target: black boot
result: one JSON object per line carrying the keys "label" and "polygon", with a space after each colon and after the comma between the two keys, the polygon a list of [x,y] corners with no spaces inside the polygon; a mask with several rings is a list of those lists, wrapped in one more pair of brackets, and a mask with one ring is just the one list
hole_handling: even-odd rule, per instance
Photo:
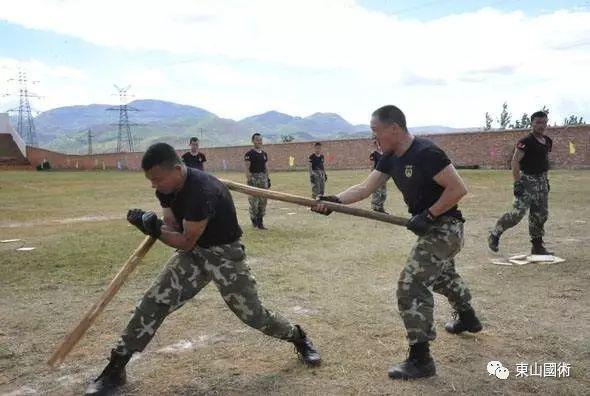
{"label": "black boot", "polygon": [[305,364],[312,366],[316,366],[321,363],[321,359],[320,355],[318,351],[313,345],[310,339],[306,335],[299,325],[296,326],[300,333],[300,337],[292,341],[291,341],[294,345],[298,354],[301,358]]}
{"label": "black boot", "polygon": [[255,228],[256,228],[260,227],[258,225],[258,218],[256,217],[251,217],[252,226]]}
{"label": "black boot", "polygon": [[267,229],[264,225],[263,223],[263,219],[264,218],[260,217],[256,220],[258,220],[258,228],[262,230],[266,230]]}
{"label": "black boot", "polygon": [[430,355],[428,342],[422,342],[410,346],[410,350],[408,358],[406,360],[395,365],[389,369],[388,374],[391,379],[401,379],[405,380],[430,377],[436,375],[436,369],[434,361]]}
{"label": "black boot", "polygon": [[499,241],[500,237],[492,232],[491,231],[488,237],[488,245],[491,251],[492,250],[494,252],[498,252],[499,248]]}
{"label": "black boot", "polygon": [[468,310],[460,312],[456,312],[454,315],[454,320],[445,324],[446,331],[452,334],[458,334],[467,331],[473,333],[478,332],[482,330],[482,326],[473,309],[469,308]]}
{"label": "black boot", "polygon": [[121,355],[112,350],[110,361],[98,378],[88,385],[85,392],[85,396],[104,396],[113,394],[117,388],[125,384],[126,382],[126,372],[125,367],[132,355]]}
{"label": "black boot", "polygon": [[543,238],[533,238],[531,241],[532,245],[531,252],[532,255],[553,255],[553,252],[549,251],[544,247],[544,243],[542,239]]}

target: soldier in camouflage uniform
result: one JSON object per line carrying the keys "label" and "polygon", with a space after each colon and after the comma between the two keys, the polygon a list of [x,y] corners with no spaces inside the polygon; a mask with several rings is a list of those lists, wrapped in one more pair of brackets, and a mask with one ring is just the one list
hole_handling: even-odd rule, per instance
{"label": "soldier in camouflage uniform", "polygon": [[[372,193],[371,206],[373,210],[379,212],[383,213],[387,213],[384,209],[384,204],[386,200],[387,196],[387,183],[380,186]],[[375,150],[370,154],[369,158],[373,163],[373,169],[376,169],[377,165],[382,157],[383,154],[376,140],[374,140]]]}
{"label": "soldier in camouflage uniform", "polygon": [[373,113],[371,127],[380,145],[386,153],[365,181],[336,195],[322,197],[313,210],[325,214],[331,213],[320,200],[349,204],[366,198],[391,176],[401,192],[412,216],[406,227],[419,236],[400,275],[396,292],[399,311],[405,326],[410,350],[408,358],[390,369],[388,374],[391,379],[410,379],[433,376],[437,372],[429,350],[429,342],[436,338],[433,316],[434,302],[432,291],[444,295],[458,315],[458,319],[446,323],[445,329],[454,335],[465,331],[477,332],[483,329],[470,303],[471,295],[465,283],[456,271],[454,259],[463,246],[463,217],[456,204],[468,191],[445,153],[429,140],[413,136],[408,132],[404,114],[396,106],[384,106]]}
{"label": "soldier in camouflage uniform", "polygon": [[270,336],[292,342],[305,364],[316,365],[321,362],[319,354],[303,330],[278,313],[274,313],[263,306],[258,296],[256,282],[247,263],[244,246],[240,242],[241,230],[238,224],[234,204],[227,187],[213,176],[200,170],[187,168],[180,160],[171,146],[158,142],[147,150],[142,160],[142,167],[156,190],[156,194],[163,208],[164,216],[161,221],[154,212],[137,209],[129,210],[127,220],[144,233],[158,239],[162,242],[177,249],[166,265],[158,278],[146,292],[123,333],[117,346],[111,352],[110,362],[99,377],[89,385],[85,395],[107,395],[126,382],[125,366],[134,353],[143,351],[165,318],[193,297],[210,282],[214,282],[227,305],[245,324]]}
{"label": "soldier in camouflage uniform", "polygon": [[544,135],[548,119],[546,113],[541,111],[535,113],[531,116],[532,132],[517,143],[511,164],[514,181],[514,203],[512,209],[500,217],[495,226],[488,236],[488,245],[492,251],[497,252],[499,248],[499,240],[502,233],[518,224],[529,209],[529,233],[532,245],[531,254],[549,255],[554,254],[545,248],[543,240],[544,232],[544,225],[548,218],[548,194],[550,189],[547,174],[549,167],[548,155],[552,148],[552,139]]}
{"label": "soldier in camouflage uniform", "polygon": [[[270,189],[270,181],[266,164],[268,160],[268,156],[266,152],[262,150],[262,137],[260,133],[255,133],[251,136],[254,147],[245,154],[246,176],[247,185],[265,189]],[[265,214],[267,202],[266,198],[255,196],[249,196],[249,211],[252,224],[254,228],[261,229],[266,229],[263,223],[263,218]]]}
{"label": "soldier in camouflage uniform", "polygon": [[315,198],[320,195],[324,195],[325,185],[327,181],[327,175],[324,168],[324,156],[321,152],[322,144],[318,142],[314,144],[314,152],[309,157],[309,170],[310,182],[312,186],[312,198],[316,199]]}

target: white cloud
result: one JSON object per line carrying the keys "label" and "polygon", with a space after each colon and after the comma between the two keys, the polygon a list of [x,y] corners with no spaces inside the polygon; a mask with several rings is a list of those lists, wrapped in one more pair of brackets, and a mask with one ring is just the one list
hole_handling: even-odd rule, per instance
{"label": "white cloud", "polygon": [[0,58],[0,74],[4,88],[2,94],[6,95],[0,103],[0,110],[3,111],[17,107],[19,102],[19,72],[27,78],[27,87],[31,97],[30,101],[32,109],[38,111],[67,104],[77,104],[84,101],[85,92],[79,88],[88,82],[88,76],[84,71],[64,65],[49,65],[34,59],[22,60],[7,58]]}
{"label": "white cloud", "polygon": [[[335,111],[355,122],[365,122],[370,111],[382,104],[394,102],[408,112],[409,119],[421,124],[480,125],[485,111],[494,111],[506,99],[516,113],[533,111],[536,106],[555,104],[556,116],[563,117],[569,108],[590,109],[586,69],[590,61],[590,11],[566,10],[534,16],[520,12],[503,12],[488,8],[424,22],[404,19],[365,9],[352,0],[317,1],[309,0],[291,1],[251,0],[245,1],[182,0],[162,2],[154,0],[100,1],[48,0],[21,0],[11,6],[0,9],[0,19],[34,29],[47,30],[80,38],[94,44],[131,51],[153,50],[198,57],[198,61],[169,66],[133,71],[128,79],[141,94],[181,101],[193,100],[221,115],[238,118],[256,110],[279,109],[302,116],[315,111]],[[242,67],[244,61],[265,64],[260,72]]]}

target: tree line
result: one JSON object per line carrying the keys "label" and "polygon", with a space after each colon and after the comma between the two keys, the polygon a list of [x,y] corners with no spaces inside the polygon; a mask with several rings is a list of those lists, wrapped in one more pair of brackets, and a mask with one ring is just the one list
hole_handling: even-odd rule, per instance
{"label": "tree line", "polygon": [[[504,102],[502,106],[502,110],[498,118],[494,120],[494,117],[488,112],[485,113],[485,119],[484,130],[488,131],[492,129],[495,120],[500,130],[511,129],[524,129],[531,128],[531,122],[530,115],[523,113],[521,117],[513,120],[512,115],[509,110],[507,102]],[[586,123],[582,117],[573,114],[563,119],[563,125],[565,126],[576,125],[585,125]],[[550,110],[546,105],[540,110],[549,115]],[[556,121],[553,126],[557,126]]]}

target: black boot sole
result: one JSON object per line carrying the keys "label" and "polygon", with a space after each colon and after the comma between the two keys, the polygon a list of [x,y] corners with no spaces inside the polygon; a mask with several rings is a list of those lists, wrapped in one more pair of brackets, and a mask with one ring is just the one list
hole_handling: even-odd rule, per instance
{"label": "black boot sole", "polygon": [[431,369],[419,373],[415,373],[411,375],[400,371],[388,371],[388,375],[390,379],[395,380],[404,380],[404,381],[417,379],[428,378],[432,377],[436,375],[436,369],[433,363]]}

